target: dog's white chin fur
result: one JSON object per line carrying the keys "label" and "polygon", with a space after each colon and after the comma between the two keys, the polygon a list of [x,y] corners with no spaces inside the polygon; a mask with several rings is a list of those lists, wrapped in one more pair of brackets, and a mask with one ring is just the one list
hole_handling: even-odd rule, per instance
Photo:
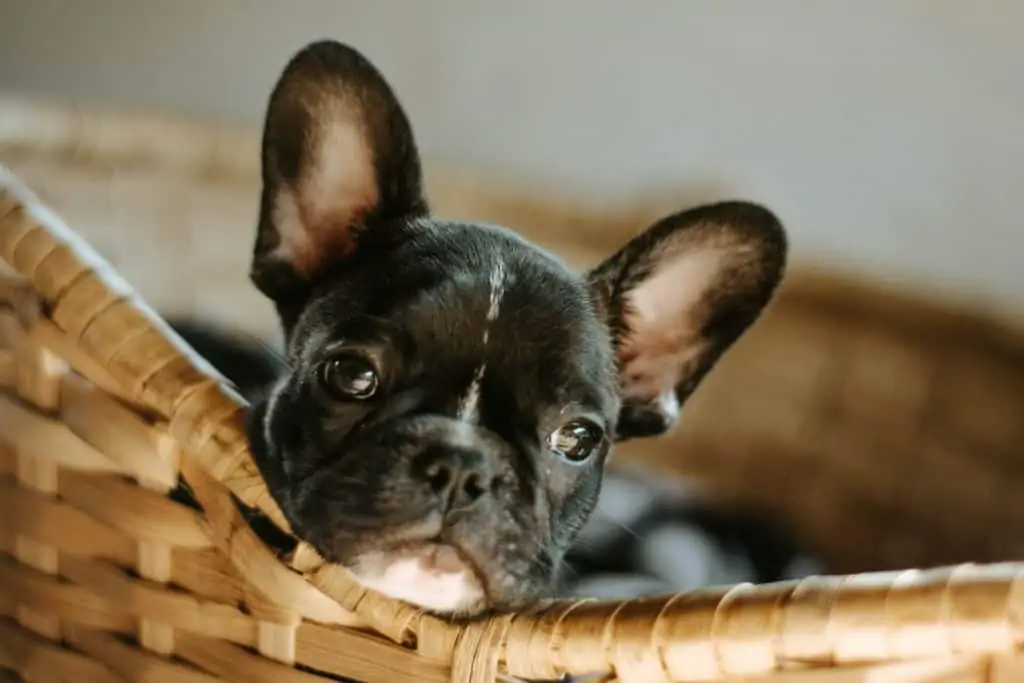
{"label": "dog's white chin fur", "polygon": [[477,612],[485,605],[486,595],[482,585],[473,568],[463,560],[451,546],[435,544],[417,544],[394,550],[363,553],[352,566],[352,573],[363,586],[434,612],[455,615]]}

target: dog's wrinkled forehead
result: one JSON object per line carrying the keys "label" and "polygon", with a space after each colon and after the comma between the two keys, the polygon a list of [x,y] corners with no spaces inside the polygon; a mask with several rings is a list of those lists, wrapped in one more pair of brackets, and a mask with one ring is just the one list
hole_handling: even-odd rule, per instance
{"label": "dog's wrinkled forehead", "polygon": [[[406,345],[410,354],[457,383],[461,373],[474,372],[480,385],[483,376],[503,378],[520,390],[518,398],[546,403],[580,402],[603,413],[612,414],[617,410],[615,363],[608,332],[596,311],[588,289],[580,277],[547,252],[500,227],[419,219],[412,228],[412,237],[388,252],[386,263],[366,262],[331,279],[300,319],[291,340],[291,352],[301,357],[317,353],[317,349],[345,337],[351,324],[372,319],[377,334],[390,336],[389,342]],[[472,405],[475,399],[472,386],[466,400]]]}

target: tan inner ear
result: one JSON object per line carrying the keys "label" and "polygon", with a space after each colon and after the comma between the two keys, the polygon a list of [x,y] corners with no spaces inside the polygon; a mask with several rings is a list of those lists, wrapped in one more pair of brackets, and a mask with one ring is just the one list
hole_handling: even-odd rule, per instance
{"label": "tan inner ear", "polygon": [[707,350],[708,342],[700,336],[709,290],[725,266],[727,251],[719,247],[685,252],[672,259],[629,294],[627,322],[632,333],[623,341],[620,352],[624,396],[646,399],[674,394],[674,390]]}
{"label": "tan inner ear", "polygon": [[310,162],[294,188],[283,187],[275,202],[274,213],[281,241],[274,255],[290,262],[300,275],[311,276],[329,254],[345,255],[355,248],[356,232],[361,217],[377,206],[380,198],[372,150],[361,122],[354,118],[351,112],[334,109],[318,112],[315,117],[322,123],[310,142]]}

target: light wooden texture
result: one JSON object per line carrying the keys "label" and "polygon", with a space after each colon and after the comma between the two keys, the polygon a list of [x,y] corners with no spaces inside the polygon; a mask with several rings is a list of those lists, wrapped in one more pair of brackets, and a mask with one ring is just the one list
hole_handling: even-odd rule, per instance
{"label": "light wooden texture", "polygon": [[[732,352],[694,398],[678,436],[625,449],[621,456],[695,475],[719,498],[761,506],[794,524],[805,541],[843,574],[769,586],[743,585],[627,602],[557,602],[459,627],[363,589],[305,545],[289,567],[279,562],[244,523],[232,494],[288,528],[250,460],[241,426],[244,407],[229,385],[175,337],[130,282],[143,281],[161,311],[215,313],[246,286],[239,254],[247,255],[255,201],[253,136],[214,127],[6,103],[0,107],[0,163],[7,166],[0,183],[0,344],[0,664],[28,681],[317,681],[340,675],[367,681],[487,681],[607,671],[620,681],[911,682],[1009,683],[1024,675],[1020,613],[1024,596],[1024,564],[1018,564],[1024,527],[1024,470],[1019,463],[1024,397],[1024,345],[1019,329],[997,320],[810,273],[796,274],[764,321]],[[646,210],[597,215],[526,198],[507,198],[446,175],[435,200],[441,212],[506,222],[545,238],[584,263],[645,224]],[[181,477],[204,508],[196,512],[165,495]],[[116,269],[88,243],[105,235]],[[270,323],[258,313],[235,321],[255,331]],[[199,294],[216,297],[223,284],[230,299],[195,306]],[[209,278],[222,254],[231,266]]]}

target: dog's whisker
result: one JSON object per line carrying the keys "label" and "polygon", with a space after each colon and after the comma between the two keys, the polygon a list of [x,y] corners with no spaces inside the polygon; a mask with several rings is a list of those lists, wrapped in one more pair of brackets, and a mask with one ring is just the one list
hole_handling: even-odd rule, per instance
{"label": "dog's whisker", "polygon": [[560,561],[560,568],[566,570],[571,573],[573,577],[577,579],[581,577],[580,572],[575,569],[570,563],[563,558]]}
{"label": "dog's whisker", "polygon": [[640,535],[632,527],[598,508],[594,511],[593,516],[598,517],[609,522],[624,531],[630,536],[635,539],[639,539]]}

